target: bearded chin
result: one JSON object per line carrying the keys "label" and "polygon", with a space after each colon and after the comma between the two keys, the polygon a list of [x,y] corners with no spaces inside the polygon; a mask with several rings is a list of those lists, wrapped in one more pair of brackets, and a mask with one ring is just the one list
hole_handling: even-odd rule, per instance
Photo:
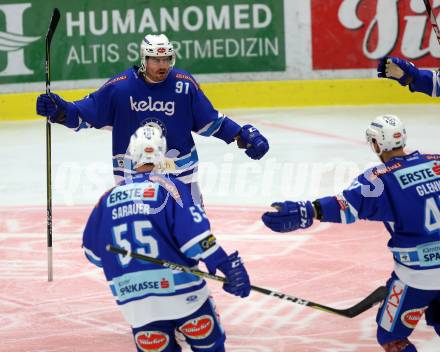
{"label": "bearded chin", "polygon": [[170,70],[164,70],[162,73],[162,71],[155,74],[154,77],[152,77],[146,73],[145,74],[147,80],[153,83],[159,83],[163,81],[167,78],[168,75]]}

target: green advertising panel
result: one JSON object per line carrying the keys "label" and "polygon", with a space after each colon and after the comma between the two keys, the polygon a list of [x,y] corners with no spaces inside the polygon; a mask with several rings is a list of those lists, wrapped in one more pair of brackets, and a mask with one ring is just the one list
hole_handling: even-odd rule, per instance
{"label": "green advertising panel", "polygon": [[278,71],[285,70],[284,15],[283,0],[180,0],[126,1],[118,0],[96,1],[85,0],[67,1],[44,0],[10,1],[0,0],[0,83],[12,83],[44,81],[44,41],[53,8],[58,7],[61,13],[61,19],[52,43],[52,80],[71,80],[108,78],[132,65],[139,65],[139,44],[145,34],[165,33],[174,44],[177,56],[176,66],[194,73],[216,73]]}

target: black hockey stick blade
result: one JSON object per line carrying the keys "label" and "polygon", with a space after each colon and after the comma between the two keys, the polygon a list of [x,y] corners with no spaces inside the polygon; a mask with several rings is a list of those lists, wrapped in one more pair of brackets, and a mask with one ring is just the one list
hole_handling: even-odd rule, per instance
{"label": "black hockey stick blade", "polygon": [[[344,309],[337,309],[278,292],[268,289],[252,285],[251,286],[251,290],[280,299],[326,312],[349,318],[352,318],[364,312],[383,300],[387,294],[387,289],[383,286],[379,287],[363,300],[350,308]],[[127,255],[133,258],[153,263],[175,270],[192,274],[199,277],[212,279],[221,282],[226,282],[226,278],[207,273],[199,270],[195,270],[188,267],[165,260],[151,257],[137,253],[129,252],[122,248],[116,247],[109,244],[105,247],[107,251],[123,255]]]}
{"label": "black hockey stick blade", "polygon": [[49,93],[50,89],[50,48],[52,39],[60,19],[60,12],[57,7],[53,11],[51,19],[46,36],[46,49],[45,53],[46,55],[45,59],[46,59],[45,63],[46,63],[45,67],[46,83],[46,93]]}
{"label": "black hockey stick blade", "polygon": [[324,307],[311,302],[312,305],[315,305],[315,308],[332,313],[346,317],[351,318],[355,317],[366,311],[384,300],[388,293],[388,289],[384,286],[381,286],[377,288],[365,298],[363,300],[351,307],[346,309],[336,309],[328,307]]}
{"label": "black hockey stick blade", "polygon": [[58,8],[54,8],[52,15],[50,24],[46,35],[46,39],[49,43],[49,45],[51,41],[54,33],[58,24],[60,17],[60,12]]}

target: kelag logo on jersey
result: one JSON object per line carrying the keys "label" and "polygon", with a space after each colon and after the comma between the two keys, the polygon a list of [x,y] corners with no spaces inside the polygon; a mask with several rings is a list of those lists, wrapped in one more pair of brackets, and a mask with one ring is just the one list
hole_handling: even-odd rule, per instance
{"label": "kelag logo on jersey", "polygon": [[151,96],[147,96],[147,100],[143,100],[137,101],[130,95],[130,107],[132,111],[140,112],[148,111],[155,112],[153,111],[164,112],[168,116],[174,115],[175,109],[175,101],[162,101],[160,100],[154,101]]}
{"label": "kelag logo on jersey", "polygon": [[107,207],[109,207],[133,201],[156,201],[157,197],[158,189],[159,185],[154,183],[132,183],[126,185],[115,188],[107,198]]}
{"label": "kelag logo on jersey", "polygon": [[411,167],[400,170],[395,172],[394,175],[397,179],[402,189],[404,189],[417,184],[437,179],[440,179],[440,164],[435,161],[425,163]]}

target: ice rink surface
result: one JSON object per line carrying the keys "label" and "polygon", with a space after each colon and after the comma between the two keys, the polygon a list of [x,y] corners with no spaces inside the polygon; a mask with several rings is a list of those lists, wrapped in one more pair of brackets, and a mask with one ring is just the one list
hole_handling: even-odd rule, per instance
{"label": "ice rink surface", "polygon": [[[272,233],[263,227],[259,217],[274,200],[304,200],[337,193],[349,184],[354,177],[378,161],[364,141],[364,131],[372,117],[385,113],[395,113],[406,123],[408,135],[408,151],[440,152],[438,137],[440,128],[439,107],[434,105],[409,105],[405,106],[336,107],[271,110],[227,111],[240,124],[251,123],[258,127],[270,141],[271,149],[261,161],[251,161],[242,151],[215,138],[196,137],[200,161],[200,181],[206,207],[214,232],[227,251],[238,249],[244,259],[254,285],[269,288],[326,305],[344,308],[353,305],[386,281],[392,269],[392,258],[386,248],[388,236],[382,224],[361,222],[350,226],[318,224],[302,232],[280,235]],[[54,282],[47,283],[46,231],[45,123],[41,121],[0,123],[0,159],[3,163],[0,176],[0,351],[67,352],[134,351],[130,330],[116,306],[101,271],[86,261],[81,248],[82,229],[93,206],[104,191],[114,185],[111,170],[111,134],[107,131],[87,130],[76,134],[61,126],[52,126],[54,255]],[[368,352],[381,350],[375,340],[375,319],[376,307],[353,319],[339,317],[253,292],[247,299],[239,299],[224,293],[216,282],[209,282],[227,336],[227,351],[248,352]],[[440,339],[421,321],[411,339],[421,352],[440,351]]]}

